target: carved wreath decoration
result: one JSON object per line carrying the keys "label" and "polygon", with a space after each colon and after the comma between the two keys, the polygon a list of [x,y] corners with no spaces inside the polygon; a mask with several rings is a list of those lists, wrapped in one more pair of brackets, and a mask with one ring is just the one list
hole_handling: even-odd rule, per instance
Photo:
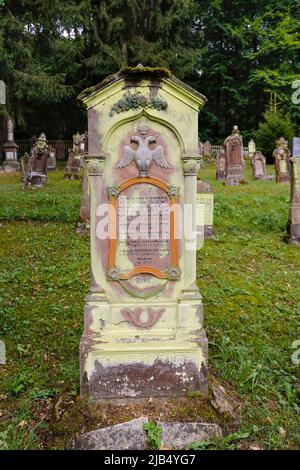
{"label": "carved wreath decoration", "polygon": [[127,92],[118,102],[113,105],[110,112],[110,117],[117,113],[118,114],[127,111],[131,109],[146,108],[152,108],[156,109],[160,111],[162,110],[166,110],[168,106],[168,103],[160,98],[149,95],[150,96],[145,96],[138,92],[134,93]]}

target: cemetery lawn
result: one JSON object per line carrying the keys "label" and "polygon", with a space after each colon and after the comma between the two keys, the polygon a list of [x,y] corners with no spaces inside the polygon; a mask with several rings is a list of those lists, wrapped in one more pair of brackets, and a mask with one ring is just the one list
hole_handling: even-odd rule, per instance
{"label": "cemetery lawn", "polygon": [[300,313],[300,249],[283,243],[288,213],[289,185],[253,181],[248,162],[247,173],[249,184],[237,187],[225,187],[215,180],[215,167],[206,167],[201,174],[202,179],[210,182],[215,189],[215,239],[207,242],[198,253],[198,283],[204,301],[206,331],[209,341],[210,377],[223,385],[236,406],[234,416],[219,414],[211,404],[212,393],[205,399],[193,393],[181,400],[171,400],[165,406],[155,400],[145,405],[117,406],[105,404],[91,404],[79,398],[79,373],[78,354],[80,337],[82,332],[84,298],[89,289],[89,238],[75,234],[75,225],[78,219],[81,191],[79,181],[63,181],[63,167],[49,174],[49,183],[43,190],[23,191],[19,175],[0,176],[0,339],[5,340],[7,351],[7,365],[0,365],[0,449],[62,449],[77,432],[114,424],[141,416],[157,419],[186,421],[201,420],[220,423],[225,438],[197,447],[217,449],[300,449],[300,366],[293,363],[291,355],[297,356],[294,342],[300,339],[299,319]]}

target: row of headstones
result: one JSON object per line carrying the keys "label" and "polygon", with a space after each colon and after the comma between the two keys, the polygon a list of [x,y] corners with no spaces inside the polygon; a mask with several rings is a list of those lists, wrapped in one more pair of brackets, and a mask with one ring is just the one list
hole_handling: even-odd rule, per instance
{"label": "row of headstones", "polygon": [[[17,153],[18,147],[14,140],[13,122],[10,117],[7,122],[7,142],[3,145],[4,155],[4,160],[2,172],[9,173],[22,170],[22,177],[25,187],[43,187],[47,181],[47,174],[48,170],[56,170],[56,153],[55,149],[48,145],[45,133],[43,131],[35,142],[29,154],[26,152],[21,158],[19,163]],[[80,169],[83,164],[82,155],[88,153],[88,139],[87,132],[81,135],[77,132],[73,137],[73,147],[69,150],[67,167],[65,173],[65,179],[75,179],[79,177]]]}
{"label": "row of headstones", "polygon": [[[224,181],[224,184],[230,186],[245,182],[244,176],[245,162],[243,154],[243,140],[241,135],[237,126],[234,126],[233,130],[230,136],[225,139],[224,144],[217,157],[217,169],[216,176],[217,180]],[[290,161],[291,153],[288,147],[288,143],[282,136],[276,143],[276,148],[273,153],[275,161],[276,180],[278,183],[289,182],[291,178],[291,166]],[[259,151],[255,151],[251,157],[251,162],[253,174],[253,178],[259,180],[271,180],[274,178],[267,174],[266,165],[266,157]],[[255,150],[253,146],[251,150]]]}
{"label": "row of headstones", "polygon": [[[213,145],[208,141],[207,140],[204,144],[200,141],[198,145],[199,145],[199,155],[207,159],[208,158],[215,158],[218,154],[224,147],[221,145]],[[243,149],[244,157],[248,156],[248,157],[252,158],[256,151],[256,145],[253,139],[251,139],[248,144],[248,147],[244,147]]]}

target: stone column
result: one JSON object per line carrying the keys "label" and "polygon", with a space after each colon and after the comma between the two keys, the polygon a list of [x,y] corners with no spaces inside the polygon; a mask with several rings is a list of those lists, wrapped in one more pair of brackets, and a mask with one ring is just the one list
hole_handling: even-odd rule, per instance
{"label": "stone column", "polygon": [[106,300],[104,288],[96,281],[97,277],[97,271],[99,263],[96,253],[97,253],[97,246],[96,223],[97,225],[96,215],[98,206],[103,203],[101,190],[103,183],[104,157],[99,156],[85,156],[89,182],[89,192],[90,224],[90,238],[91,260],[91,280],[90,293],[86,300]]}
{"label": "stone column", "polygon": [[184,174],[184,201],[183,236],[183,249],[185,253],[184,261],[183,284],[184,282],[183,295],[184,298],[201,298],[196,283],[196,265],[197,243],[196,205],[197,195],[197,176],[199,169],[199,162],[195,159],[184,160],[183,166]]}

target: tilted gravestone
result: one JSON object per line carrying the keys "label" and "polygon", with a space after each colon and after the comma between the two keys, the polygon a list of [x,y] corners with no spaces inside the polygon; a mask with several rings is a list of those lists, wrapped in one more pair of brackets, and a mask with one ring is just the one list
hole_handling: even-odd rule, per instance
{"label": "tilted gravestone", "polygon": [[64,179],[78,179],[80,174],[81,165],[82,159],[82,152],[80,146],[80,136],[79,132],[76,132],[78,133],[73,135],[73,148],[69,149],[69,153],[67,165],[65,172]]}
{"label": "tilted gravestone", "polygon": [[254,179],[261,180],[273,180],[273,176],[267,175],[266,166],[266,159],[262,153],[263,152],[257,151],[254,155],[251,162],[252,166],[253,176]]}
{"label": "tilted gravestone", "polygon": [[290,160],[291,164],[291,197],[289,217],[289,239],[292,244],[300,245],[300,155],[292,157]]}
{"label": "tilted gravestone", "polygon": [[196,281],[196,213],[197,175],[199,167],[198,134],[198,113],[206,98],[181,82],[164,69],[138,67],[118,73],[80,95],[88,110],[89,154],[86,158],[89,175],[91,263],[91,287],[85,303],[85,319],[80,351],[81,394],[90,396],[94,399],[108,399],[180,396],[190,391],[207,392],[207,341],[203,325],[203,305]]}
{"label": "tilted gravestone", "polygon": [[225,184],[231,186],[238,184],[245,179],[243,174],[245,165],[243,154],[243,141],[238,126],[234,126],[233,130],[230,136],[225,139],[224,143],[226,159],[226,175]]}
{"label": "tilted gravestone", "polygon": [[288,146],[288,142],[282,136],[276,143],[276,148],[273,153],[273,156],[275,160],[276,180],[277,183],[286,183],[290,182],[291,177],[290,176],[290,158],[291,154]]}

